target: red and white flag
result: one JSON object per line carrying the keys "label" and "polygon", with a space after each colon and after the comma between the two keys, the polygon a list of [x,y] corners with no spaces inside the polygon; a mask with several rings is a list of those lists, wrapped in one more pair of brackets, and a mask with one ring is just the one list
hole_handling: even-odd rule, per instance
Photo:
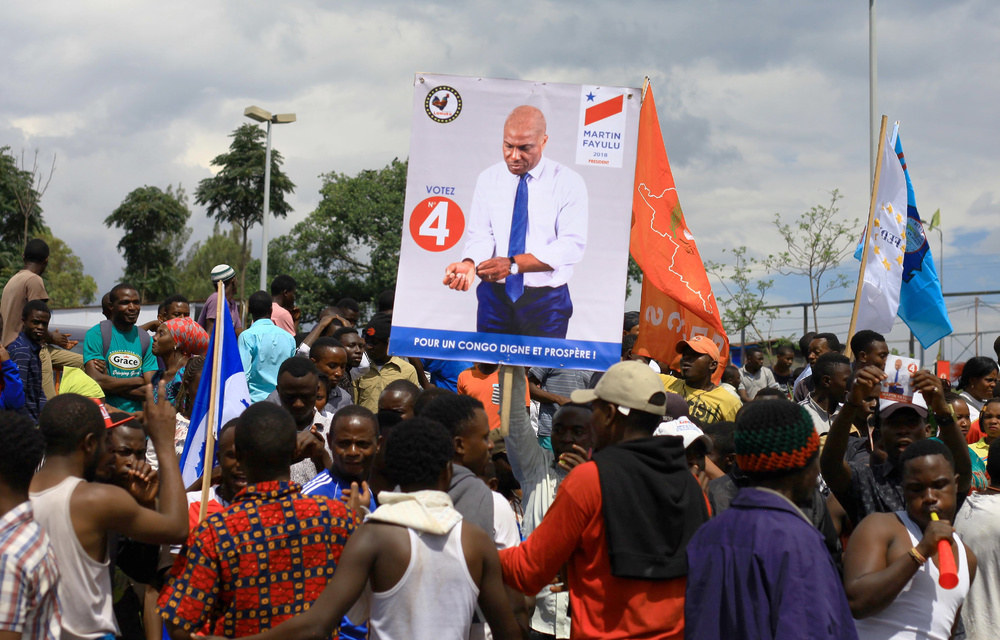
{"label": "red and white flag", "polygon": [[718,384],[729,358],[729,340],[725,332],[713,292],[693,235],[687,227],[677,194],[658,119],[651,87],[647,82],[640,113],[637,159],[633,199],[630,253],[643,271],[640,327],[636,350],[661,361],[674,362],[677,343],[697,335],[707,336],[718,345],[722,357],[712,380]]}

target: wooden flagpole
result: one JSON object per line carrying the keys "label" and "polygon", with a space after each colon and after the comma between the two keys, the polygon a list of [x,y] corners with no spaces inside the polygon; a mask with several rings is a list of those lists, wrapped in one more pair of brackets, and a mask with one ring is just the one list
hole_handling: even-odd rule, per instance
{"label": "wooden flagpole", "polygon": [[223,329],[223,305],[228,305],[225,295],[223,282],[219,281],[217,285],[216,318],[214,329],[214,346],[208,416],[206,428],[206,442],[203,466],[201,500],[199,511],[199,523],[205,519],[209,497],[214,458],[215,433],[218,426],[218,402],[221,374],[220,367],[222,351]]}
{"label": "wooden flagpole", "polygon": [[872,235],[878,191],[885,141],[885,136],[887,124],[887,116],[882,115],[877,150],[875,169],[871,193],[869,216],[865,232],[862,256],[856,293],[848,332],[846,354],[850,358],[852,354],[850,346],[850,340],[855,333],[859,306],[863,285],[868,255],[868,250]]}
{"label": "wooden flagpole", "polygon": [[501,423],[499,429],[499,435],[502,437],[507,437],[509,433],[509,428],[510,414],[512,402],[512,385],[513,381],[514,367],[510,365],[501,365],[499,374],[502,378],[501,391]]}

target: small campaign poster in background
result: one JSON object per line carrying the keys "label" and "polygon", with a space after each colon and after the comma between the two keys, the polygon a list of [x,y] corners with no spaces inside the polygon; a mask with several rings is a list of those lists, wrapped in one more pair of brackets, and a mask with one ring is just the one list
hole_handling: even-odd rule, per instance
{"label": "small campaign poster in background", "polygon": [[883,381],[880,395],[881,399],[897,402],[913,403],[914,392],[910,378],[920,367],[919,360],[889,354],[886,361],[885,371],[887,378]]}
{"label": "small campaign poster in background", "polygon": [[624,303],[641,89],[419,74],[415,80],[403,232],[389,352],[393,355],[600,371],[620,360],[621,320]]}

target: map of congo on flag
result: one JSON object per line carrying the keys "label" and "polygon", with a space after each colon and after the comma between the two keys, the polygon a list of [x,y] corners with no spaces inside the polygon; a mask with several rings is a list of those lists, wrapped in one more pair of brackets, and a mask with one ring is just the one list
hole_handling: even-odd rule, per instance
{"label": "map of congo on flag", "polygon": [[[220,429],[228,421],[239,416],[250,404],[248,386],[239,353],[237,340],[228,304],[218,304],[220,319],[223,323],[217,407],[220,415],[216,429]],[[184,485],[188,486],[200,477],[204,470],[204,459],[209,413],[209,404],[212,384],[214,356],[216,348],[214,330],[211,336],[201,380],[193,406],[190,424],[180,461]]]}
{"label": "map of congo on flag", "polygon": [[636,349],[656,359],[671,363],[676,357],[676,344],[697,335],[705,335],[719,346],[721,358],[712,381],[719,383],[729,357],[729,340],[725,332],[714,295],[694,238],[687,226],[678,198],[656,111],[652,90],[650,85],[646,90],[640,112],[638,148],[633,197],[630,253],[643,271],[640,328]]}

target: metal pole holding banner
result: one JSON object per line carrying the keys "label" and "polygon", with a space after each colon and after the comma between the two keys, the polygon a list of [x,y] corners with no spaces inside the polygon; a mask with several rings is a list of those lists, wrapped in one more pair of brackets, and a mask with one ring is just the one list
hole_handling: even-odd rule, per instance
{"label": "metal pole holding banner", "polygon": [[[877,200],[877,194],[882,164],[882,160],[887,122],[887,117],[882,115],[877,150],[877,155],[874,173],[874,179],[871,191],[870,207],[867,225],[865,231],[863,249],[858,281],[847,339],[846,356],[851,357],[850,339],[854,335],[856,328],[859,302],[861,297],[868,255],[868,250],[871,239]],[[874,8],[874,0],[872,0],[872,5]]]}
{"label": "metal pole holding banner", "polygon": [[[880,139],[876,142],[875,135],[878,128],[876,124],[878,111],[877,88],[877,32],[876,9],[876,0],[869,0],[869,69],[870,91],[870,175],[874,177],[876,163],[880,155],[875,156],[876,150],[882,143],[884,136],[884,122]],[[872,187],[877,184],[877,178],[873,179]]]}
{"label": "metal pole holding banner", "polygon": [[205,519],[209,497],[214,458],[215,434],[218,428],[219,414],[218,402],[221,373],[221,364],[223,329],[223,322],[220,311],[223,305],[228,304],[225,297],[224,283],[220,281],[217,285],[217,307],[216,320],[214,326],[214,345],[208,419],[206,427],[206,434],[205,455],[203,465],[201,500],[199,511],[199,523]]}

